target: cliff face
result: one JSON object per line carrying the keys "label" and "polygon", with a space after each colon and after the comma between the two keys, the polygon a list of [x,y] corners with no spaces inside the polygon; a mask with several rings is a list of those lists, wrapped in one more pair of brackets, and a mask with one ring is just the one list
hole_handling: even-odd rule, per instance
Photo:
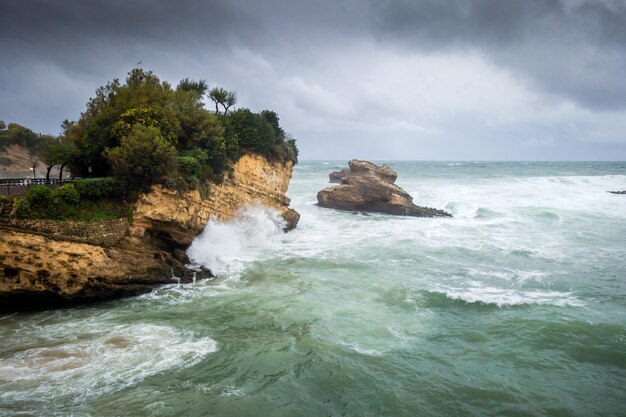
{"label": "cliff face", "polygon": [[[154,286],[174,282],[190,282],[194,274],[184,266],[188,261],[185,251],[211,218],[221,221],[233,219],[242,208],[252,205],[264,205],[278,210],[286,220],[287,229],[295,227],[300,215],[288,207],[289,199],[285,196],[293,168],[291,163],[271,163],[259,155],[244,155],[235,165],[232,173],[220,184],[213,184],[208,195],[204,200],[198,190],[181,194],[161,186],[154,186],[151,192],[140,197],[133,211],[133,220],[116,240],[109,236],[100,236],[101,225],[85,224],[82,232],[79,226],[54,228],[47,222],[12,223],[0,229],[0,311],[7,311],[37,308],[144,293]],[[199,278],[210,276],[210,271],[202,270],[197,272]],[[119,233],[120,225],[115,224],[115,233]],[[78,239],[73,236],[79,233],[82,237]]]}
{"label": "cliff face", "polygon": [[290,200],[285,196],[293,168],[293,163],[279,164],[271,164],[263,157],[256,155],[244,155],[235,166],[231,175],[225,178],[222,184],[212,185],[208,198],[203,199],[199,191],[195,190],[181,195],[174,191],[161,186],[155,186],[150,194],[143,195],[137,203],[130,231],[131,236],[141,238],[152,236],[156,233],[160,233],[161,237],[175,246],[188,247],[192,241],[203,229],[210,217],[220,221],[227,221],[235,217],[239,210],[243,207],[259,204],[278,210],[286,220],[288,229],[294,228],[299,219],[299,214],[288,207]]}

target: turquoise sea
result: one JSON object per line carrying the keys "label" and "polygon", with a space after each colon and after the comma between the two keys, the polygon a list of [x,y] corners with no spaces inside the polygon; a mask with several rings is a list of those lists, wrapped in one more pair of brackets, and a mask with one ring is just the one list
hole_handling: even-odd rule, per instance
{"label": "turquoise sea", "polygon": [[448,210],[454,218],[411,218],[341,212],[315,207],[316,193],[327,185],[328,172],[345,166],[346,161],[304,161],[296,167],[288,194],[302,217],[297,230],[283,235],[277,215],[258,206],[246,210],[237,221],[227,224],[210,223],[188,251],[193,259],[220,274],[216,280],[162,287],[144,296],[70,309],[0,316],[0,415],[45,416],[617,416],[626,416],[626,195],[607,194],[607,190],[626,190],[626,162],[388,162],[399,174],[398,184],[414,196],[416,204]]}

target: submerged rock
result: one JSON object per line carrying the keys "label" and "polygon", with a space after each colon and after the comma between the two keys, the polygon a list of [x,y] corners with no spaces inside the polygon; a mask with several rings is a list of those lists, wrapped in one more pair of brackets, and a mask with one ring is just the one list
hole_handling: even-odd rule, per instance
{"label": "submerged rock", "polygon": [[404,190],[395,184],[398,175],[388,165],[378,166],[368,161],[351,160],[346,174],[341,181],[341,185],[324,189],[317,194],[318,206],[354,212],[377,212],[396,215],[424,217],[452,217],[445,211],[432,208],[418,206],[413,203],[413,198]]}

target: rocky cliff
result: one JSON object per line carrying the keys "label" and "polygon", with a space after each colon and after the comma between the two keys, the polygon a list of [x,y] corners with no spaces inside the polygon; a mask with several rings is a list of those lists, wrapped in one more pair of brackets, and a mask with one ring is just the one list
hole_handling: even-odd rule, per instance
{"label": "rocky cliff", "polygon": [[[180,193],[161,186],[154,186],[150,192],[141,196],[135,204],[132,221],[120,230],[121,221],[111,226],[83,224],[84,231],[78,225],[53,227],[47,222],[25,224],[15,221],[0,228],[0,311],[7,311],[38,308],[144,293],[156,285],[177,282],[191,282],[194,273],[185,267],[188,261],[185,251],[211,218],[222,221],[233,219],[242,208],[252,205],[264,205],[278,210],[286,220],[286,230],[295,227],[300,215],[288,207],[289,199],[285,196],[293,168],[292,163],[272,163],[259,155],[244,155],[235,165],[231,174],[220,184],[213,184],[204,199],[198,191]],[[210,270],[197,271],[198,278],[210,276]]]}

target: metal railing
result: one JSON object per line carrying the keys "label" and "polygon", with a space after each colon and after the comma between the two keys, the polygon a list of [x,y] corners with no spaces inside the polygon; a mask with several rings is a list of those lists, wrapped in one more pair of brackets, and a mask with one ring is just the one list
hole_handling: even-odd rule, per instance
{"label": "metal railing", "polygon": [[70,180],[59,181],[58,179],[50,179],[48,180],[40,178],[35,179],[31,178],[2,178],[0,181],[0,195],[11,197],[25,195],[31,187],[38,185],[46,186],[53,189],[57,189],[64,184],[72,181]]}

